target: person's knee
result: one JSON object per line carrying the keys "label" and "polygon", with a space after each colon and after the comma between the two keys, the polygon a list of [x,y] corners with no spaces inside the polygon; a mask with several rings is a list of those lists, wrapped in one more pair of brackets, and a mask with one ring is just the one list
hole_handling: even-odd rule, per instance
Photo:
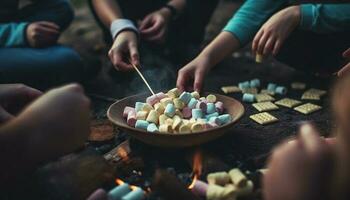
{"label": "person's knee", "polygon": [[65,77],[71,81],[71,80],[75,81],[79,81],[84,77],[82,77],[84,73],[84,68],[82,60],[78,53],[72,49],[67,47],[57,47],[57,48],[53,54],[54,54],[54,59],[51,60],[55,61],[54,65],[56,65],[56,69],[63,73]]}

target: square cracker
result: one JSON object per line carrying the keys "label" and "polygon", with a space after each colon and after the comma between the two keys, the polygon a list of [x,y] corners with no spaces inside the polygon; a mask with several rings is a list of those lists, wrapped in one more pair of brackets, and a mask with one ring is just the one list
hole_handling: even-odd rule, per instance
{"label": "square cracker", "polygon": [[273,97],[268,94],[256,94],[255,97],[257,102],[275,101],[273,100],[275,100]]}
{"label": "square cracker", "polygon": [[309,114],[317,111],[321,109],[322,107],[311,103],[308,103],[304,104],[293,109],[301,113],[305,114]]}
{"label": "square cracker", "polygon": [[301,82],[294,82],[291,84],[291,88],[295,90],[304,90],[306,88],[306,84]]}
{"label": "square cracker", "polygon": [[273,103],[269,101],[267,102],[265,102],[255,103],[251,105],[259,111],[262,112],[267,111],[276,110],[280,107],[277,106]]}
{"label": "square cracker", "polygon": [[303,103],[300,101],[288,98],[284,98],[280,100],[275,102],[276,106],[277,105],[283,106],[288,108],[292,108],[301,104]]}
{"label": "square cracker", "polygon": [[264,125],[272,123],[278,121],[278,119],[272,115],[266,112],[262,112],[264,113],[255,114],[250,116],[251,119],[258,123],[262,125]]}
{"label": "square cracker", "polygon": [[241,92],[241,89],[239,87],[235,86],[224,86],[220,88],[222,89],[221,90],[226,94],[232,93]]}
{"label": "square cracker", "polygon": [[258,93],[258,89],[256,88],[245,88],[247,89],[243,89],[242,92],[242,93],[257,94]]}
{"label": "square cracker", "polygon": [[305,94],[304,92],[301,98],[303,100],[319,100],[321,99],[321,95],[314,93],[305,92]]}
{"label": "square cracker", "polygon": [[262,89],[260,92],[260,94],[267,94],[273,96],[275,95],[275,92],[267,90],[268,89]]}
{"label": "square cracker", "polygon": [[316,94],[320,96],[322,96],[326,94],[327,92],[327,91],[319,89],[312,88],[306,91],[305,92],[305,93]]}

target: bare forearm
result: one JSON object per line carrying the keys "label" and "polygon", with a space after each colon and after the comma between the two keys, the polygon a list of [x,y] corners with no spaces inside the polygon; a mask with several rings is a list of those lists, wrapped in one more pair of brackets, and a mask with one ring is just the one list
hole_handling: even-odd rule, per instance
{"label": "bare forearm", "polygon": [[224,58],[240,48],[240,45],[238,40],[235,36],[230,33],[226,32],[221,32],[202,52],[199,56],[200,57],[205,57],[209,60],[210,64],[211,67],[215,66],[218,63],[224,59]]}
{"label": "bare forearm", "polygon": [[186,0],[173,0],[169,2],[168,5],[170,5],[174,7],[179,13],[183,12],[184,9],[186,5]]}
{"label": "bare forearm", "polygon": [[115,0],[93,0],[92,2],[97,14],[100,18],[102,22],[103,22],[105,26],[109,27],[114,20],[118,19],[123,18],[122,12],[119,6]]}

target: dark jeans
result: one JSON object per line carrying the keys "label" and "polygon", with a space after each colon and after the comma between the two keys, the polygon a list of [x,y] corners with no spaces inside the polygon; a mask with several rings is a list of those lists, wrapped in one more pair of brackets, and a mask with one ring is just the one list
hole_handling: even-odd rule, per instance
{"label": "dark jeans", "polygon": [[[184,42],[185,43],[199,44],[203,40],[205,29],[218,2],[218,0],[188,0],[186,8],[184,13],[177,19],[173,21],[168,34],[168,40],[174,43]],[[160,8],[165,5],[167,1],[161,0],[116,0],[119,4],[124,15],[124,17],[132,20],[135,22],[144,18],[148,14]],[[92,4],[91,0],[89,0],[89,3],[93,13],[94,13],[95,17],[102,28],[107,42],[111,44],[111,36],[109,31],[109,27],[105,27],[100,21],[96,14]]]}
{"label": "dark jeans", "polygon": [[[72,49],[60,45],[56,45],[51,47],[38,49],[29,47],[25,48],[0,48],[0,83],[24,83],[41,89],[64,83],[75,81],[80,81],[82,77],[83,65],[80,56]],[[17,12],[17,15],[13,15],[13,19],[6,22],[22,21],[26,22],[45,21],[50,21],[58,24],[63,31],[70,24],[73,19],[74,14],[68,0],[43,0],[41,1],[36,1],[37,3],[30,5]]]}
{"label": "dark jeans", "polygon": [[296,69],[304,71],[313,72],[320,72],[324,74],[330,74],[336,72],[344,63],[344,58],[342,58],[342,54],[346,49],[350,48],[350,32],[343,32],[327,34],[320,34],[308,31],[302,31],[298,30],[293,32],[289,38],[285,42],[280,52],[277,56],[277,60],[285,63]]}

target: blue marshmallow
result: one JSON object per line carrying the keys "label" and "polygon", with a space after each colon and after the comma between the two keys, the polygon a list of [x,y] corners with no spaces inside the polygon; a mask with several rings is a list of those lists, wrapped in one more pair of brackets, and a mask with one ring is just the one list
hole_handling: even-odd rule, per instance
{"label": "blue marshmallow", "polygon": [[147,130],[147,128],[149,124],[150,123],[144,120],[137,120],[135,126],[135,128],[146,130]]}
{"label": "blue marshmallow", "polygon": [[221,124],[226,124],[232,121],[232,119],[231,115],[227,114],[223,114],[225,115],[221,115],[217,118],[220,120]]}
{"label": "blue marshmallow", "polygon": [[199,101],[194,98],[191,98],[191,99],[188,104],[188,107],[191,109],[195,108],[198,102]]}
{"label": "blue marshmallow", "polygon": [[241,90],[245,89],[250,88],[250,82],[248,81],[244,81],[246,82],[240,82],[238,85],[238,86]]}
{"label": "blue marshmallow", "polygon": [[277,88],[276,86],[275,92],[276,94],[285,95],[287,92],[287,88],[282,86],[278,86]]}
{"label": "blue marshmallow", "polygon": [[192,118],[197,119],[202,118],[203,117],[203,113],[201,109],[192,109]]}
{"label": "blue marshmallow", "polygon": [[267,90],[273,92],[275,92],[275,90],[277,86],[277,85],[273,83],[269,83],[267,87]]}
{"label": "blue marshmallow", "polygon": [[153,123],[152,123],[148,125],[147,130],[149,132],[153,132],[151,133],[158,132],[159,132],[157,125]]}
{"label": "blue marshmallow", "polygon": [[216,107],[214,103],[207,103],[207,111],[206,109],[207,114],[211,114],[215,112],[216,112]]}
{"label": "blue marshmallow", "polygon": [[213,117],[218,117],[219,115],[219,113],[217,112],[216,112],[206,115],[206,119],[208,120]]}
{"label": "blue marshmallow", "polygon": [[165,109],[164,114],[169,117],[172,118],[175,114],[176,109],[174,105],[172,104],[168,104]]}
{"label": "blue marshmallow", "polygon": [[186,104],[188,104],[192,97],[192,95],[188,92],[183,92],[180,96],[179,98]]}
{"label": "blue marshmallow", "polygon": [[145,103],[140,102],[136,102],[135,105],[135,110],[136,112],[141,111]]}
{"label": "blue marshmallow", "polygon": [[260,87],[260,80],[258,79],[254,79],[250,81],[250,87],[255,88],[256,88]]}
{"label": "blue marshmallow", "polygon": [[216,117],[212,117],[209,119],[209,123],[214,123],[218,125],[221,125],[222,122],[221,121],[218,117],[214,116]]}
{"label": "blue marshmallow", "polygon": [[255,96],[253,94],[245,93],[244,95],[243,93],[243,98],[241,99],[245,102],[247,102],[251,103],[255,101]]}

